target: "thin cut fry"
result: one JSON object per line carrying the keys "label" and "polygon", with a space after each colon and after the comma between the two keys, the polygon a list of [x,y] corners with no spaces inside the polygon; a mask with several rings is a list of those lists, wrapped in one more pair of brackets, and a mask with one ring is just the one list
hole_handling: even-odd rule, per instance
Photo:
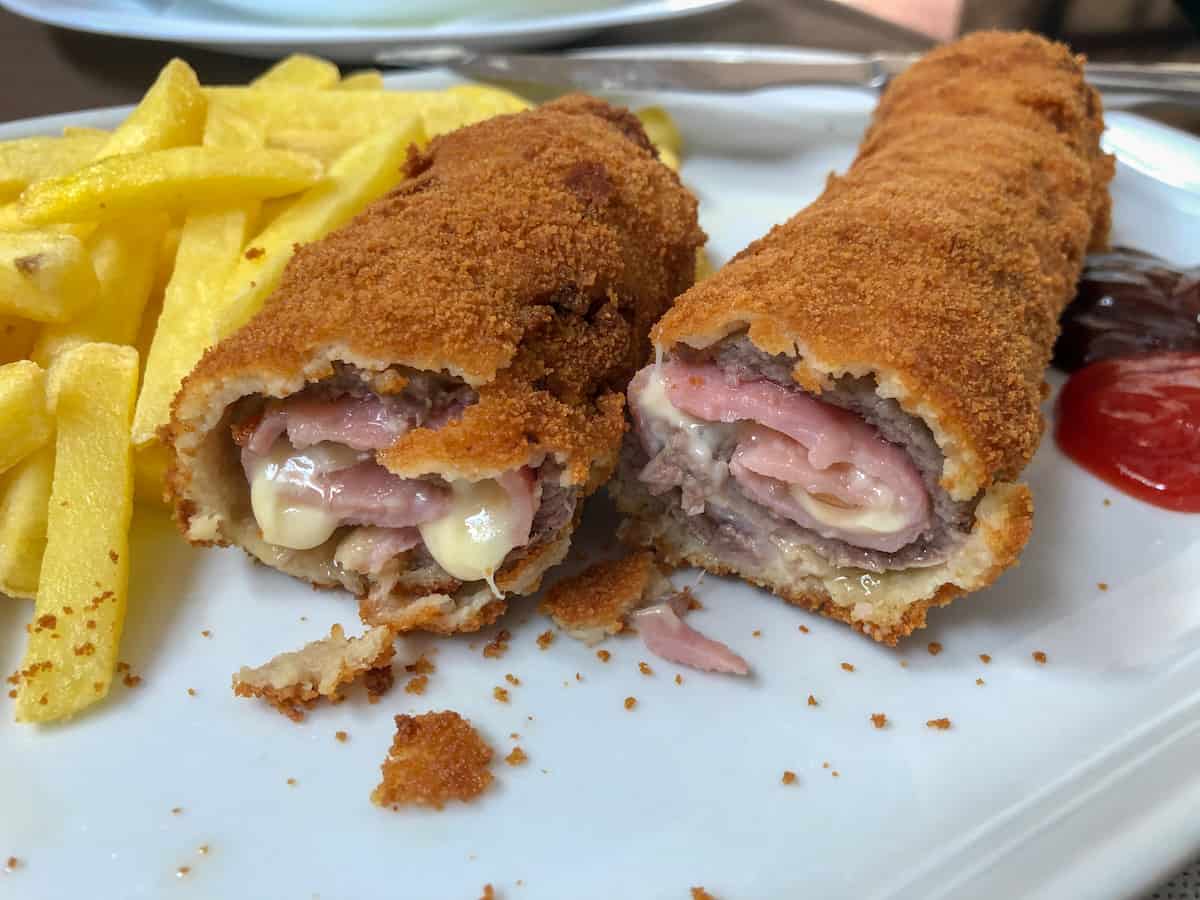
{"label": "thin cut fry", "polygon": [[282,129],[267,136],[268,147],[300,153],[310,156],[326,165],[330,165],[359,140],[358,136],[346,131],[323,131],[299,129]]}
{"label": "thin cut fry", "polygon": [[31,186],[20,197],[21,216],[32,225],[79,221],[106,221],[152,210],[180,210],[201,205],[220,206],[249,199],[282,196],[307,188],[320,179],[321,166],[310,158],[279,150],[232,151],[206,147],[180,147],[109,158],[63,178],[46,179]]}
{"label": "thin cut fry", "polygon": [[250,241],[250,246],[238,263],[226,287],[225,310],[218,324],[217,338],[225,336],[249,320],[276,286],[296,244],[315,240],[343,224],[370,202],[383,194],[402,180],[402,167],[409,146],[422,140],[423,134],[419,121],[409,119],[408,123],[352,147],[330,168],[327,178],[286,209],[262,232]]}
{"label": "thin cut fry", "polygon": [[46,542],[47,514],[54,470],[55,448],[53,442],[45,445],[20,463],[0,480],[0,594],[32,600],[37,592],[40,569]]}
{"label": "thin cut fry", "polygon": [[94,223],[86,223],[78,222],[37,227],[27,222],[22,218],[20,204],[15,200],[0,206],[0,233],[11,233],[40,232],[69,235],[85,243],[94,232],[96,227]]}
{"label": "thin cut fry", "polygon": [[158,443],[152,443],[140,448],[134,448],[134,470],[135,500],[140,503],[152,506],[161,506],[165,503],[164,496],[164,488],[169,460],[167,449]]}
{"label": "thin cut fry", "polygon": [[15,198],[29,184],[44,178],[66,175],[91,162],[109,139],[106,134],[69,137],[34,137],[0,142],[0,199],[7,200]]}
{"label": "thin cut fry", "polygon": [[514,94],[497,88],[474,85],[464,85],[445,90],[447,101],[421,110],[427,140],[472,124],[500,115],[517,113],[530,108],[531,104]]}
{"label": "thin cut fry", "polygon": [[365,91],[330,91],[290,88],[205,87],[210,105],[225,106],[261,123],[269,136],[274,131],[290,129],[321,130],[342,130],[363,138],[394,127],[396,123],[410,117],[420,117],[429,107],[457,106],[459,101],[446,91],[383,92]]}
{"label": "thin cut fry", "polygon": [[261,76],[251,82],[251,87],[290,87],[320,89],[330,88],[338,84],[340,74],[337,66],[330,62],[310,55],[298,53],[289,56],[274,65]]}
{"label": "thin cut fry", "polygon": [[667,150],[677,159],[682,155],[683,149],[682,137],[676,124],[668,112],[660,106],[650,106],[639,109],[635,112],[650,140],[660,151]]}
{"label": "thin cut fry", "polygon": [[[217,323],[227,298],[225,285],[238,262],[247,238],[250,224],[257,214],[257,204],[247,201],[225,209],[190,214],[181,235],[172,277],[166,289],[162,309],[147,358],[133,426],[133,442],[141,450],[157,442],[157,430],[168,422],[171,403],[183,377],[193,368],[206,348],[215,343]],[[248,150],[261,143],[262,131],[247,127],[247,120],[230,111],[213,108],[205,134],[206,145]]]}
{"label": "thin cut fry", "polygon": [[103,225],[92,242],[92,262],[99,285],[99,300],[69,323],[48,325],[37,338],[31,356],[38,364],[49,367],[54,358],[66,350],[90,342],[133,344],[137,338],[143,311],[149,297],[158,261],[155,254],[148,252],[166,229],[166,216],[156,214]]}
{"label": "thin cut fry", "polygon": [[203,129],[207,102],[194,71],[182,60],[172,59],[160,72],[156,80],[134,110],[112,134],[98,154],[97,159],[124,154],[139,153],[198,143]]}
{"label": "thin cut fry", "polygon": [[51,421],[46,409],[45,386],[45,371],[27,359],[0,366],[0,474],[4,473],[48,441],[52,433]]}
{"label": "thin cut fry", "polygon": [[128,573],[128,532],[132,508],[133,476],[129,432],[138,367],[136,350],[109,344],[87,344],[67,353],[53,374],[50,392],[57,410],[57,461],[48,513],[47,543],[16,707],[18,722],[47,722],[73,715],[108,694],[125,616]]}
{"label": "thin cut fry", "polygon": [[67,322],[96,301],[98,285],[90,257],[82,243],[76,237],[45,231],[31,231],[16,233],[0,233],[0,315],[8,315],[43,322]]}
{"label": "thin cut fry", "polygon": [[382,75],[378,70],[360,70],[346,75],[335,87],[339,90],[381,91],[385,88]]}

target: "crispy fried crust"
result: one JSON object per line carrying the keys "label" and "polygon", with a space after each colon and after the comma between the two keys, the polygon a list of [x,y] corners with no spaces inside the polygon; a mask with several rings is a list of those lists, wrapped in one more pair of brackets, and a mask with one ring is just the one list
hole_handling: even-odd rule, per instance
{"label": "crispy fried crust", "polygon": [[[561,483],[579,487],[580,500],[609,478],[624,429],[622,388],[649,353],[648,329],[673,298],[693,283],[695,253],[705,238],[697,223],[695,199],[657,158],[635,116],[595,99],[576,95],[515,116],[498,117],[439,138],[408,160],[408,180],[340,230],[296,252],[274,297],[246,326],[210,350],[182,384],[164,440],[173,450],[168,489],[181,528],[193,543],[239,544],[267,564],[320,585],[342,585],[365,598],[371,581],[334,568],[331,548],[282,553],[264,544],[248,510],[243,477],[229,438],[229,408],[245,396],[284,397],[333,374],[336,361],[353,364],[380,390],[396,389],[388,367],[405,366],[459,376],[476,388],[479,400],[459,420],[436,431],[416,428],[376,457],[398,475],[434,474],[476,480],[552,458],[562,466]],[[479,628],[505,607],[451,580],[393,591],[388,615],[363,614],[370,621],[445,631]],[[562,558],[570,532],[501,569],[495,580],[511,592],[539,584],[542,571]]]}
{"label": "crispy fried crust", "polygon": [[595,563],[577,575],[559,582],[549,590],[539,606],[539,611],[550,618],[568,634],[591,645],[623,630],[627,614],[642,603],[663,593],[669,585],[652,552],[642,551],[617,559]]}
{"label": "crispy fried crust", "polygon": [[1098,146],[1103,124],[1099,97],[1084,83],[1081,62],[1066,47],[1027,33],[979,33],[933,51],[895,80],[883,96],[855,161],[812,205],[741,252],[730,264],[683,295],[653,331],[654,344],[665,351],[680,342],[702,347],[747,326],[750,340],[763,351],[798,356],[796,380],[810,390],[840,374],[875,375],[882,395],[896,397],[906,411],[927,421],[946,456],[942,482],[955,499],[967,500],[992,483],[1013,480],[1033,455],[1044,427],[1038,404],[1060,313],[1072,294],[1086,250],[1105,246],[1110,220],[1108,186],[1114,163]]}
{"label": "crispy fried crust", "polygon": [[469,722],[454,711],[441,711],[416,716],[400,715],[395,717],[396,731],[388,756],[381,766],[382,780],[372,793],[371,800],[381,806],[417,805],[442,809],[450,799],[468,803],[481,794],[494,779],[488,768],[494,753]]}
{"label": "crispy fried crust", "polygon": [[[328,637],[307,644],[301,650],[282,653],[258,668],[243,667],[233,678],[233,689],[236,696],[261,698],[297,723],[304,718],[304,709],[311,708],[322,696],[334,703],[340,700],[340,689],[361,676],[377,687],[387,679],[380,670],[389,670],[394,651],[394,632],[388,627],[372,628],[359,638],[346,638],[341,625],[333,625]],[[382,692],[375,688],[370,693],[376,695]]]}

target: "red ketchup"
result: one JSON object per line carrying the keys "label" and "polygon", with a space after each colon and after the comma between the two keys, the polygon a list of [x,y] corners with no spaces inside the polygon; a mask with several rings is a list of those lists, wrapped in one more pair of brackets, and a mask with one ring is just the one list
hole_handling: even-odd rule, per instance
{"label": "red ketchup", "polygon": [[1200,512],[1200,353],[1167,352],[1134,357],[1112,359],[1093,364],[1074,373],[1059,394],[1056,440],[1063,452],[1089,471],[1123,491],[1155,505],[1180,512]]}
{"label": "red ketchup", "polygon": [[1063,452],[1089,471],[1123,491],[1155,505],[1180,512],[1200,512],[1200,268],[1182,269],[1136,251],[1119,250],[1088,258],[1077,296],[1064,314],[1061,336],[1055,350],[1055,366],[1073,373],[1059,395],[1055,438]]}

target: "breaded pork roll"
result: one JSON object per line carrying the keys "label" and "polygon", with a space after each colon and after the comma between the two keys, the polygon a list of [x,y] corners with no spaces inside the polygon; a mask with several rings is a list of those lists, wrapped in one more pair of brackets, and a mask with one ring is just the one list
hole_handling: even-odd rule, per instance
{"label": "breaded pork roll", "polygon": [[982,33],[933,51],[886,89],[854,163],[809,207],[747,248],[721,271],[684,294],[651,333],[659,361],[637,374],[627,393],[634,423],[614,490],[632,543],[656,547],[668,562],[688,562],[718,573],[733,573],[890,644],[924,624],[927,609],[987,585],[1016,560],[1032,528],[1030,491],[1015,481],[1037,447],[1044,424],[1039,408],[1059,314],[1071,296],[1086,251],[1104,246],[1109,228],[1111,161],[1099,148],[1102,119],[1099,98],[1083,81],[1081,62],[1063,47],[1028,34]]}
{"label": "breaded pork roll", "polygon": [[635,116],[578,95],[517,115],[496,118],[442,137],[409,159],[408,180],[345,227],[296,253],[276,294],[249,324],[206,353],[176,397],[169,437],[174,452],[169,488],[181,528],[193,543],[238,544],[267,565],[322,586],[343,586],[359,596],[361,615],[369,624],[446,632],[477,629],[501,615],[506,593],[528,594],[567,551],[583,498],[607,480],[616,463],[624,424],[623,387],[649,354],[648,330],[673,298],[692,284],[696,248],[703,242],[693,197],[658,159]]}

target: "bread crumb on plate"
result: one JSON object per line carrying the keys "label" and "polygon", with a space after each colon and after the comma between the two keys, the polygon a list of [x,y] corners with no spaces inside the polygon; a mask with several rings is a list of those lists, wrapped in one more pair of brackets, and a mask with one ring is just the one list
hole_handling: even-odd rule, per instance
{"label": "bread crumb on plate", "polygon": [[651,552],[645,551],[632,554],[623,558],[595,563],[576,576],[563,580],[550,589],[538,610],[548,616],[569,636],[593,645],[626,628],[626,616],[634,609],[670,590],[670,585]]}
{"label": "bread crumb on plate", "polygon": [[452,711],[437,711],[415,716],[401,715],[395,716],[396,732],[387,757],[381,766],[382,779],[371,795],[372,801],[380,806],[397,808],[407,804],[442,809],[449,800],[470,802],[484,792],[493,780],[489,767],[494,753],[467,719]]}

